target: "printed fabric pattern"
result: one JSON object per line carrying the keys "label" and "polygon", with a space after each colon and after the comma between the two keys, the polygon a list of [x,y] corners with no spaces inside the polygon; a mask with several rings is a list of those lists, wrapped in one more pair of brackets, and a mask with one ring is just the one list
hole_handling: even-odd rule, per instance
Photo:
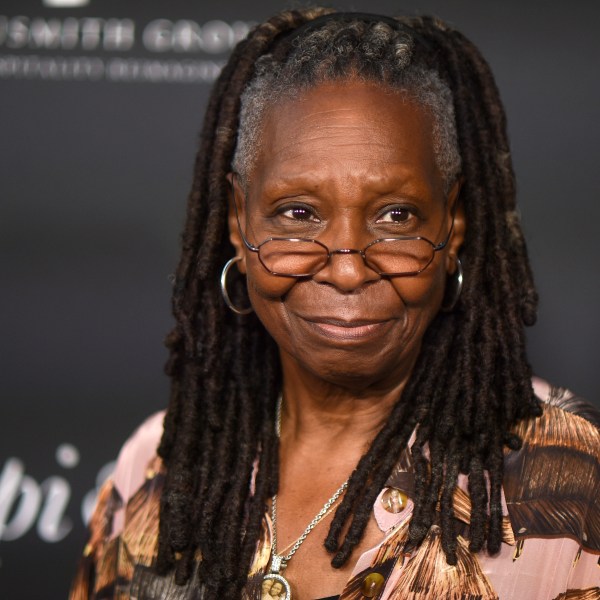
{"label": "printed fabric pattern", "polygon": [[[543,416],[520,424],[515,430],[524,440],[521,450],[505,452],[503,545],[498,555],[472,554],[467,547],[470,505],[467,476],[461,476],[455,495],[455,514],[459,530],[457,566],[447,565],[441,546],[439,529],[434,525],[421,545],[408,554],[404,549],[413,507],[410,498],[414,483],[409,451],[405,450],[373,507],[374,515],[383,535],[379,544],[359,557],[339,600],[361,600],[366,597],[389,600],[600,600],[600,414],[594,407],[564,389],[534,378],[534,391],[544,404]],[[171,575],[158,576],[153,569],[156,558],[160,498],[166,470],[156,452],[162,429],[163,413],[158,413],[146,421],[122,448],[114,475],[102,488],[89,528],[91,532],[72,585],[70,600],[128,600],[185,600],[205,598],[195,574],[185,586],[176,586]],[[249,600],[286,600],[260,588],[270,559],[271,521],[266,513],[244,596]],[[397,491],[409,499],[401,510],[392,507],[390,500]]]}

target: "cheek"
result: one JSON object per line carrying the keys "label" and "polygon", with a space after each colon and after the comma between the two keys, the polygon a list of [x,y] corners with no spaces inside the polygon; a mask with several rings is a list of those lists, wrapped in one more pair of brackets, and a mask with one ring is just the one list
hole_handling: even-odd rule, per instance
{"label": "cheek", "polygon": [[279,302],[292,288],[296,282],[287,278],[283,278],[266,275],[257,277],[248,277],[248,290],[251,301],[259,303],[276,301]]}
{"label": "cheek", "polygon": [[427,311],[434,315],[438,312],[441,306],[444,294],[445,283],[447,275],[442,263],[435,268],[431,265],[423,272],[415,277],[404,278],[400,277],[391,279],[392,283],[407,309],[413,308]]}
{"label": "cheek", "polygon": [[283,300],[291,289],[297,284],[296,278],[290,278],[275,276],[268,273],[256,257],[252,256],[248,260],[246,273],[248,294],[253,308],[257,316],[272,336],[277,340],[279,331],[286,328],[284,324],[286,322],[285,307]]}
{"label": "cheek", "polygon": [[250,298],[253,302],[261,303],[267,301],[279,300],[289,292],[289,291],[297,282],[296,278],[283,277],[271,275],[262,265],[255,254],[247,258],[247,270],[246,274],[248,290]]}
{"label": "cheek", "polygon": [[274,276],[268,273],[259,262],[257,269],[249,268],[247,272],[247,283],[249,299],[256,315],[270,335],[280,348],[291,350],[289,342],[291,327],[285,301],[288,292],[298,283],[296,279]]}

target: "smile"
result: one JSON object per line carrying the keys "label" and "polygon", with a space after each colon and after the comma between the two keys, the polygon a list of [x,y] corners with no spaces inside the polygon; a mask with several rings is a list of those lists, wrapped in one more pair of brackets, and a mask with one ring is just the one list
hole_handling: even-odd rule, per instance
{"label": "smile", "polygon": [[390,327],[393,321],[389,319],[383,320],[355,320],[347,321],[331,318],[303,318],[304,321],[314,330],[325,337],[339,341],[370,341],[371,338],[379,338],[386,328]]}

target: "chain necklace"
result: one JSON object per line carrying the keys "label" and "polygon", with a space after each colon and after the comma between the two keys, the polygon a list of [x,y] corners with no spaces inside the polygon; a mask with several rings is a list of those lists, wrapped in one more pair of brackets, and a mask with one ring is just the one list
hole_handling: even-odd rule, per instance
{"label": "chain necklace", "polygon": [[[323,518],[329,513],[333,506],[346,489],[349,482],[349,477],[334,493],[324,505],[317,515],[313,518],[304,531],[292,546],[288,553],[284,555],[277,554],[277,493],[272,496],[272,508],[271,512],[272,526],[271,564],[269,573],[263,577],[263,582],[270,581],[274,584],[275,582],[279,582],[285,592],[285,600],[292,600],[291,587],[289,583],[280,573],[286,568],[287,564],[305,540],[310,533]],[[276,413],[276,434],[279,439],[281,432],[281,420],[282,396],[280,395],[277,402]]]}

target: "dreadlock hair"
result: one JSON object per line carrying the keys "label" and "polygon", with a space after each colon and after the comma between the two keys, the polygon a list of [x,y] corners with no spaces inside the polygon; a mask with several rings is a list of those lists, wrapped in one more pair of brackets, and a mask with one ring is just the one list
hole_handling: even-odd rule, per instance
{"label": "dreadlock hair", "polygon": [[[260,64],[281,69],[318,39],[321,56],[328,56],[326,68],[317,59],[303,62],[297,86],[356,76],[392,87],[403,67],[390,71],[394,53],[402,44],[408,48],[399,60],[413,73],[433,72],[450,92],[463,184],[461,195],[468,225],[462,254],[465,282],[460,301],[451,313],[440,313],[429,326],[411,377],[388,419],[353,473],[324,543],[336,568],[344,564],[363,535],[374,502],[416,427],[417,436],[412,451],[416,479],[413,515],[409,532],[410,544],[420,544],[439,513],[443,547],[449,563],[456,563],[456,535],[453,513],[453,494],[459,473],[468,473],[471,501],[470,550],[498,552],[501,541],[501,492],[504,446],[517,449],[521,441],[509,431],[518,420],[541,413],[531,387],[531,370],[526,357],[524,327],[535,322],[537,297],[515,205],[515,186],[502,104],[489,67],[473,44],[458,32],[434,18],[393,18],[337,13],[325,8],[285,11],[256,28],[236,47],[216,84],[207,110],[188,203],[182,253],[174,284],[173,307],[176,325],[166,340],[171,353],[166,369],[172,380],[172,391],[159,452],[167,468],[161,501],[157,568],[162,574],[173,570],[178,585],[194,579],[208,597],[240,598],[260,533],[266,503],[278,488],[278,440],[275,433],[275,408],[282,381],[277,347],[255,315],[240,317],[229,312],[219,296],[219,271],[232,254],[227,232],[228,186],[226,179],[234,161],[252,160],[252,150],[237,149],[242,95],[265,70]],[[248,301],[242,277],[229,283],[229,295],[238,306]],[[192,572],[198,552],[202,557],[197,574]]]}

